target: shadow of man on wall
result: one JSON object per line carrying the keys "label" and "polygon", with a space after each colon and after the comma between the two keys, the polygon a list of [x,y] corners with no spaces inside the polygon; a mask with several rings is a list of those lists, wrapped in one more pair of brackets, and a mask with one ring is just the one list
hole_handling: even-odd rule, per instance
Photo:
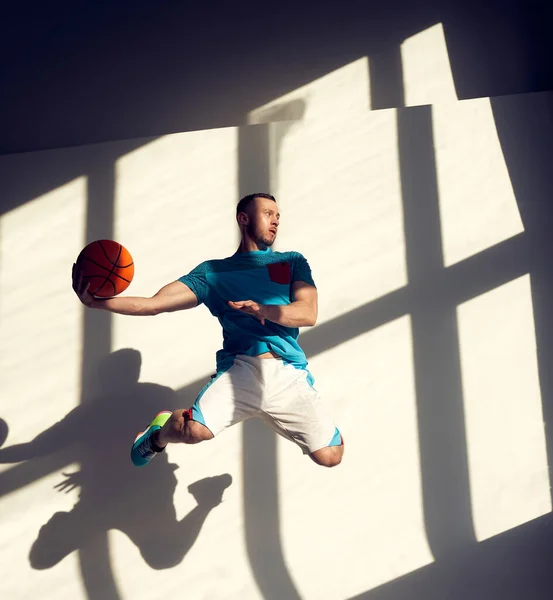
{"label": "shadow of man on wall", "polygon": [[154,569],[165,569],[179,564],[195,542],[210,511],[221,503],[224,490],[233,482],[229,473],[205,478],[188,485],[188,489],[198,504],[181,520],[177,521],[173,498],[177,484],[175,473],[178,466],[169,462],[165,453],[156,457],[155,463],[145,469],[133,467],[129,457],[131,444],[137,433],[136,424],[148,423],[157,410],[175,410],[182,400],[171,388],[151,383],[138,383],[142,356],[134,349],[123,349],[110,354],[100,361],[92,389],[83,392],[89,398],[61,420],[29,442],[0,449],[0,463],[27,462],[61,450],[69,454],[68,463],[80,462],[80,470],[64,473],[64,479],[54,487],[61,493],[80,488],[79,499],[71,511],[55,513],[41,529],[30,551],[29,560],[34,569],[51,568],[90,539],[114,529],[125,533],[138,548],[146,563]]}

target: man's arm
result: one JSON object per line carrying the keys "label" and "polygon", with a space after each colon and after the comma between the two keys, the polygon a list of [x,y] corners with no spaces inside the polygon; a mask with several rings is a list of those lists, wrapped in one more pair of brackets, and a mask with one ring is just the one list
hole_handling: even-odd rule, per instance
{"label": "man's arm", "polygon": [[245,301],[229,302],[229,306],[237,310],[240,310],[257,318],[264,324],[266,320],[288,327],[295,328],[299,327],[312,326],[316,324],[318,309],[318,297],[317,290],[314,286],[302,281],[295,281],[292,285],[293,302],[287,305],[264,305],[249,300]]}
{"label": "man's arm", "polygon": [[194,293],[183,283],[179,281],[175,281],[163,287],[153,297],[116,297],[103,300],[95,299],[90,306],[96,308],[119,314],[137,316],[152,316],[163,313],[188,309],[197,306],[198,302]]}
{"label": "man's arm", "polygon": [[119,314],[137,316],[152,316],[162,313],[188,309],[197,306],[198,300],[196,296],[187,285],[179,281],[173,282],[163,287],[153,297],[118,297],[103,299],[95,298],[88,290],[89,284],[83,282],[82,275],[78,269],[74,267],[73,272],[73,288],[82,303],[88,307],[105,310]]}

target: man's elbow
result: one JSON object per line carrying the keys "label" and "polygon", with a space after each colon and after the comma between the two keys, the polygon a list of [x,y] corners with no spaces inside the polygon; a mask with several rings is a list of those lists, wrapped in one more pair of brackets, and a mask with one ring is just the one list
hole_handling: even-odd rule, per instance
{"label": "man's elbow", "polygon": [[312,313],[307,317],[305,326],[306,326],[310,327],[315,325],[317,321],[317,315],[316,313]]}

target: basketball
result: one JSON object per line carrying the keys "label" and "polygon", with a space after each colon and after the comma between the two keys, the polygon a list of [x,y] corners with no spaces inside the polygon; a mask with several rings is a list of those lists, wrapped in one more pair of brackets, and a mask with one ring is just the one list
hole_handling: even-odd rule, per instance
{"label": "basketball", "polygon": [[130,285],[134,275],[134,264],[132,256],[126,248],[119,243],[112,240],[98,240],[89,244],[82,250],[77,259],[77,264],[81,270],[84,283],[90,283],[89,292],[98,297],[111,297],[121,293]]}

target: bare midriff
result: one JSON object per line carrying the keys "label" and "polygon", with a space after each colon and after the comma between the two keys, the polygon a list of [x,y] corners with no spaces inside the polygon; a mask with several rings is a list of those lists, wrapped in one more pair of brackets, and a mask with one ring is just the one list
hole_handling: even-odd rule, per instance
{"label": "bare midriff", "polygon": [[269,352],[266,352],[256,356],[256,358],[263,359],[272,359],[270,358],[282,359],[282,357],[276,353],[272,351],[267,351]]}

